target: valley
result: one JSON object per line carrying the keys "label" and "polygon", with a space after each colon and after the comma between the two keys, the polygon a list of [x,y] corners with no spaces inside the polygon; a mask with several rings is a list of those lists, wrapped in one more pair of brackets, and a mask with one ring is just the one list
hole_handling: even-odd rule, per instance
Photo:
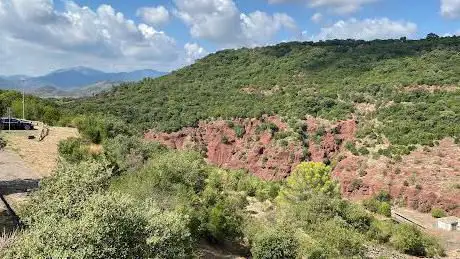
{"label": "valley", "polygon": [[[392,212],[399,209],[428,218],[431,223],[448,216],[460,216],[460,38],[454,36],[411,40],[336,40],[321,42],[289,42],[272,46],[219,51],[162,77],[125,83],[89,97],[57,99],[43,99],[27,96],[30,109],[27,117],[53,125],[50,136],[39,147],[20,134],[4,138],[16,151],[37,172],[44,175],[39,188],[27,196],[27,203],[17,211],[25,226],[2,251],[5,258],[64,257],[110,258],[115,257],[156,258],[227,257],[281,258],[368,258],[455,257],[459,249],[449,239],[437,238],[437,233],[392,220]],[[12,107],[13,116],[20,116],[21,95],[17,92],[0,90],[0,112]]]}

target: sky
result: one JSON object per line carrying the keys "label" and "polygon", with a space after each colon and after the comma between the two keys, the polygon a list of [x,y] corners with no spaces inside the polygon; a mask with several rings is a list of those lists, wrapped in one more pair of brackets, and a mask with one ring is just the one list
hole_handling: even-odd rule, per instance
{"label": "sky", "polygon": [[191,64],[197,59],[219,50],[229,48],[264,46],[286,41],[317,41],[331,39],[361,39],[368,40],[407,37],[413,39],[423,38],[430,32],[443,36],[460,35],[460,0],[128,0],[0,0],[0,75],[42,75],[58,69],[80,66],[85,66],[109,72],[128,71],[147,68],[162,71],[170,71]]}

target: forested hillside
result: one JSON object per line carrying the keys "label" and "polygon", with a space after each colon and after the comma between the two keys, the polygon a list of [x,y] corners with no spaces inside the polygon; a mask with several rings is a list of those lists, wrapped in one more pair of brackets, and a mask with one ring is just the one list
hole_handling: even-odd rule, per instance
{"label": "forested hillside", "polygon": [[[443,242],[412,225],[397,224],[390,219],[392,206],[407,206],[425,212],[432,211],[434,216],[460,213],[458,174],[460,163],[458,159],[460,130],[460,37],[441,38],[431,35],[428,39],[413,41],[404,39],[366,42],[362,41],[295,42],[260,48],[221,51],[163,77],[117,87],[111,91],[90,98],[60,100],[55,103],[32,99],[42,106],[58,109],[54,123],[78,127],[81,137],[68,139],[59,144],[59,165],[51,177],[44,179],[19,212],[23,226],[14,236],[5,239],[0,255],[5,258],[206,258],[239,256],[256,258],[404,258],[402,253],[422,257],[440,257],[446,254]],[[357,196],[363,203],[352,202]]]}
{"label": "forested hillside", "polygon": [[226,50],[211,55],[190,66],[158,79],[149,79],[133,84],[126,84],[112,91],[92,98],[70,102],[65,106],[77,113],[98,112],[116,115],[140,130],[152,128],[162,131],[176,131],[183,127],[197,125],[197,121],[212,118],[259,117],[263,114],[277,114],[291,122],[309,115],[332,120],[343,119],[357,113],[361,104],[370,105],[372,112],[360,122],[361,137],[383,135],[396,145],[429,144],[446,136],[458,137],[460,133],[460,97],[459,93],[460,75],[460,37],[435,38],[431,37],[423,40],[377,40],[369,42],[350,40],[340,40],[314,43],[308,42],[284,43],[274,46],[252,49]]}
{"label": "forested hillside", "polygon": [[[26,119],[31,120],[36,120],[51,124],[56,124],[60,120],[62,115],[58,107],[57,103],[51,100],[47,100],[41,99],[37,97],[26,95],[25,98],[26,107],[25,108],[25,113]],[[23,113],[22,95],[20,92],[9,90],[0,90],[0,117],[8,116],[7,111],[8,108],[11,108],[11,116],[21,118]]]}

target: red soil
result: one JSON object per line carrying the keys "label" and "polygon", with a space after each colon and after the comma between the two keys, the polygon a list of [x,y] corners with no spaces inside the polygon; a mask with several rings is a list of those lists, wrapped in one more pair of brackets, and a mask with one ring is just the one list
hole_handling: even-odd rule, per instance
{"label": "red soil", "polygon": [[[307,125],[309,153],[306,158],[300,139],[290,138],[282,144],[270,131],[257,132],[257,128],[264,122],[256,119],[237,119],[232,121],[234,125],[241,125],[245,130],[245,134],[241,138],[237,137],[234,129],[230,128],[226,121],[200,122],[197,128],[185,128],[181,131],[169,134],[151,131],[145,134],[146,139],[157,141],[171,148],[178,149],[195,149],[206,153],[208,162],[228,169],[245,169],[263,179],[270,180],[283,179],[289,175],[293,167],[305,160],[321,162],[330,160],[338,162],[333,171],[334,177],[340,182],[343,196],[356,200],[367,198],[382,190],[387,190],[396,201],[423,212],[428,212],[434,207],[440,207],[454,215],[460,215],[460,157],[460,147],[449,140],[442,140],[439,146],[432,148],[428,152],[421,148],[402,158],[401,162],[395,162],[383,157],[377,160],[372,159],[367,156],[354,156],[343,147],[345,143],[354,139],[357,127],[355,120],[340,121],[334,124],[325,127],[326,132],[320,139],[314,140],[319,128],[326,124],[314,118],[310,118],[305,121]],[[289,126],[276,116],[264,117],[263,121],[276,124],[280,132],[285,132],[289,130]]]}

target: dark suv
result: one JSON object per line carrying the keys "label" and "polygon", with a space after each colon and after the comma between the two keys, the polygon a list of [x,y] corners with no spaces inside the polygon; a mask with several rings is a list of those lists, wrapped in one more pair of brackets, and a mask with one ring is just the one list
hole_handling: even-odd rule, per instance
{"label": "dark suv", "polygon": [[14,130],[33,130],[34,128],[34,126],[32,122],[24,120],[13,118],[9,118],[5,117],[7,118],[0,118],[0,129],[7,130],[9,129]]}

